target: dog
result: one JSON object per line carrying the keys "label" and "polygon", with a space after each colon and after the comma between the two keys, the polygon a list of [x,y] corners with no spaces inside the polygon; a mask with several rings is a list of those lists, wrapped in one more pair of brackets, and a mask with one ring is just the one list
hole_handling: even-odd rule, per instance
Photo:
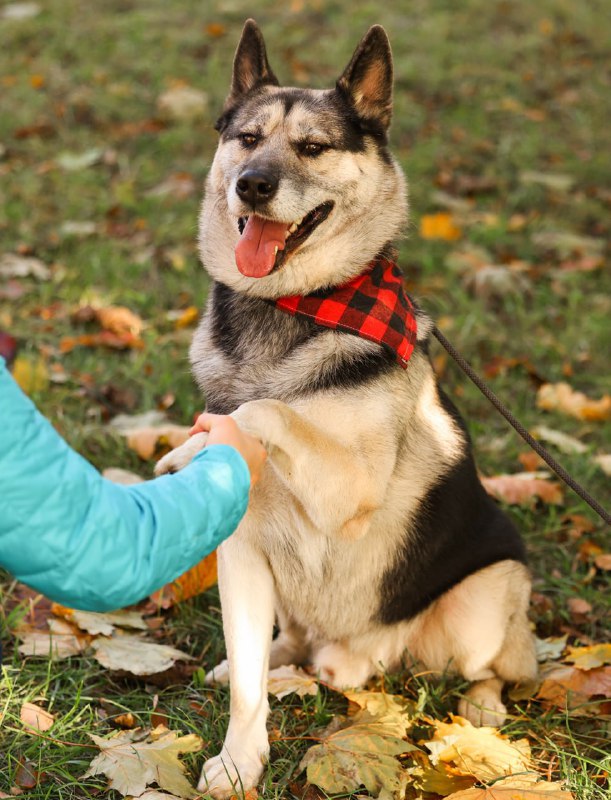
{"label": "dog", "polygon": [[[527,617],[531,583],[522,542],[510,521],[487,495],[478,479],[465,424],[436,379],[427,352],[432,323],[417,307],[407,308],[410,357],[386,343],[286,309],[308,297],[335,303],[337,292],[371,274],[371,265],[392,263],[391,243],[400,235],[408,214],[405,178],[387,145],[392,109],[392,56],[385,30],[375,25],[365,35],[334,88],[325,90],[280,87],[268,61],[264,40],[255,22],[248,20],[237,48],[230,91],[217,126],[221,139],[209,172],[199,223],[199,255],[213,280],[212,293],[189,352],[194,375],[212,413],[231,414],[244,429],[261,439],[269,453],[264,475],[252,492],[249,508],[236,533],[218,548],[219,582],[227,657],[206,679],[231,684],[230,720],[222,751],[205,763],[199,789],[219,799],[255,786],[270,752],[266,729],[268,669],[285,664],[308,664],[322,680],[339,687],[360,687],[377,673],[407,664],[438,672],[451,670],[471,682],[458,710],[475,724],[500,724],[507,714],[500,695],[504,683],[533,679],[536,671],[534,644]],[[160,461],[157,473],[180,470],[206,442],[201,432]]]}

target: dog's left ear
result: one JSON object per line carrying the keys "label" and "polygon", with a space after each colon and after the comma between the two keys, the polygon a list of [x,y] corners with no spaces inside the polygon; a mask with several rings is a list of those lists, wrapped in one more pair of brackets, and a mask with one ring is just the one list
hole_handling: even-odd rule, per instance
{"label": "dog's left ear", "polygon": [[337,83],[338,90],[346,95],[360,117],[381,123],[384,129],[389,128],[392,112],[392,94],[393,72],[392,55],[388,37],[383,27],[376,25],[369,29],[357,47],[350,62]]}

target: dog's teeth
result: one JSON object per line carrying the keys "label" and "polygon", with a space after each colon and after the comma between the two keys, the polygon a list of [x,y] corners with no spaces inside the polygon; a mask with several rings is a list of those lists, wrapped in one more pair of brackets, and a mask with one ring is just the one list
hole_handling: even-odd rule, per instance
{"label": "dog's teeth", "polygon": [[298,226],[301,225],[303,221],[303,217],[294,223]]}
{"label": "dog's teeth", "polygon": [[274,258],[277,254],[279,249],[278,246],[275,246],[274,251]]}
{"label": "dog's teeth", "polygon": [[288,229],[289,233],[293,233],[297,230],[298,226],[298,224],[296,223],[292,223],[289,227]]}

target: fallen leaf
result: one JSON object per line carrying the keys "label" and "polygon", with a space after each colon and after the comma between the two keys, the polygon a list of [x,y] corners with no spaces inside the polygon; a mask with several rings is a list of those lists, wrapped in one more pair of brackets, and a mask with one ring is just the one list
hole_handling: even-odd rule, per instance
{"label": "fallen leaf", "polygon": [[196,190],[196,185],[193,177],[190,173],[180,172],[171,175],[163,181],[145,193],[146,197],[163,197],[170,196],[179,199],[183,199],[192,195]]}
{"label": "fallen leaf", "polygon": [[554,706],[574,712],[594,697],[601,697],[607,699],[611,697],[611,666],[603,666],[587,670],[579,669],[573,666],[559,665],[545,674],[544,679],[536,696],[548,707]]}
{"label": "fallen leaf", "polygon": [[144,326],[142,319],[128,308],[121,306],[108,306],[95,309],[96,315],[100,324],[104,329],[109,331],[118,335],[131,334],[137,337],[140,335]]}
{"label": "fallen leaf", "polygon": [[19,757],[18,765],[15,776],[15,782],[17,786],[23,789],[32,789],[39,785],[42,774],[38,772],[34,764],[23,757]]}
{"label": "fallen leaf", "polygon": [[425,754],[413,753],[414,759],[418,765],[407,770],[414,781],[415,788],[422,792],[445,796],[457,791],[470,788],[476,781],[473,776],[459,774],[449,766],[443,763],[432,764],[430,760]]}
{"label": "fallen leaf", "polygon": [[535,472],[542,467],[546,467],[546,464],[540,456],[532,450],[528,450],[519,454],[517,459],[526,472]]}
{"label": "fallen leaf", "polygon": [[145,733],[139,729],[118,733],[107,739],[91,734],[92,740],[100,747],[101,753],[91,763],[85,777],[103,774],[109,779],[109,788],[114,789],[124,795],[140,796],[149,784],[155,783],[161,788],[182,798],[194,798],[198,795],[185,776],[185,766],[179,760],[180,754],[198,752],[203,746],[202,739],[194,734],[183,736],[162,726]]}
{"label": "fallen leaf", "polygon": [[396,757],[417,748],[389,732],[382,722],[373,720],[368,722],[356,722],[325,737],[321,743],[310,748],[301,761],[300,769],[307,769],[307,779],[329,793],[350,792],[364,786],[374,797],[378,797],[383,789],[398,793],[402,791],[407,781],[407,776]]}
{"label": "fallen leaf", "polygon": [[569,790],[564,790],[561,784],[540,780],[540,775],[530,773],[526,775],[514,776],[498,781],[488,787],[476,787],[456,792],[448,796],[445,800],[575,800],[573,795]]}
{"label": "fallen leaf", "polygon": [[584,647],[568,647],[568,654],[564,657],[563,661],[574,664],[576,668],[587,671],[607,664],[611,664],[611,643],[605,643]]}
{"label": "fallen leaf", "polygon": [[86,347],[90,348],[103,347],[115,350],[140,349],[144,348],[144,342],[138,337],[130,333],[116,334],[106,330],[90,334],[84,334],[73,337],[65,337],[60,340],[59,347],[61,354],[69,353],[77,347]]}
{"label": "fallen leaf", "polygon": [[67,608],[55,603],[52,609],[54,614],[61,616],[73,623],[80,629],[92,635],[98,635],[111,636],[116,627],[140,630],[148,630],[148,626],[140,614],[135,611],[121,610],[114,612],[86,612]]}
{"label": "fallen leaf", "polygon": [[5,278],[17,278],[32,277],[40,281],[48,281],[51,277],[51,270],[40,259],[29,256],[24,256],[13,253],[5,253],[0,258],[0,277]]}
{"label": "fallen leaf", "polygon": [[183,329],[196,324],[199,318],[200,310],[195,306],[189,306],[188,308],[181,312],[180,316],[175,321],[175,325],[176,329]]}
{"label": "fallen leaf", "polygon": [[227,31],[226,26],[222,23],[216,22],[212,22],[205,25],[204,28],[206,34],[212,38],[219,38],[225,35]]}
{"label": "fallen leaf", "polygon": [[573,176],[564,174],[550,173],[535,171],[524,171],[519,174],[519,181],[523,184],[537,184],[556,191],[563,192],[567,192],[574,184],[575,180]]}
{"label": "fallen leaf", "polygon": [[2,331],[0,331],[0,356],[2,356],[9,365],[13,362],[17,352],[17,340],[9,334]]}
{"label": "fallen leaf", "polygon": [[208,98],[204,92],[185,85],[177,85],[161,94],[157,101],[157,108],[160,114],[164,118],[181,121],[190,121],[203,118],[207,110]]}
{"label": "fallen leaf", "polygon": [[604,395],[600,400],[593,400],[587,397],[584,393],[573,390],[569,384],[561,382],[554,384],[545,384],[540,387],[537,394],[537,406],[548,411],[558,411],[581,420],[594,421],[603,421],[611,418],[611,395]]}
{"label": "fallen leaf", "polygon": [[43,732],[48,730],[53,726],[55,719],[53,715],[34,703],[26,702],[22,705],[20,712],[20,718],[26,727]]}
{"label": "fallen leaf", "polygon": [[130,796],[127,800],[181,800],[181,798],[173,794],[162,792],[155,790],[149,790],[140,795],[136,799]]}
{"label": "fallen leaf", "polygon": [[[382,721],[387,729],[392,729],[396,736],[403,736],[411,725],[416,715],[416,704],[398,695],[394,695],[383,692],[367,691],[347,691],[343,693],[350,703],[348,712],[349,716],[353,716],[357,713],[364,712],[377,720]],[[360,712],[354,712],[356,708]]]}
{"label": "fallen leaf", "polygon": [[144,460],[152,459],[179,446],[189,439],[189,427],[172,424],[168,424],[152,428],[142,428],[127,435],[127,444],[133,450]]}
{"label": "fallen leaf", "polygon": [[587,615],[592,611],[592,607],[590,603],[583,598],[575,597],[570,597],[567,601],[567,606],[572,615]]}
{"label": "fallen leaf", "polygon": [[603,553],[595,556],[594,562],[597,568],[606,571],[611,571],[611,553]]}
{"label": "fallen leaf", "polygon": [[110,421],[109,426],[121,434],[126,435],[142,428],[162,425],[168,422],[167,416],[163,411],[155,410],[151,410],[138,415],[119,414]]}
{"label": "fallen leaf", "polygon": [[62,620],[54,619],[48,619],[49,633],[44,633],[39,631],[29,632],[16,632],[22,642],[18,649],[22,655],[59,660],[83,653],[87,645],[88,637],[79,635],[72,626]]}
{"label": "fallen leaf", "polygon": [[542,639],[535,637],[535,647],[538,662],[545,662],[559,659],[566,647],[567,643],[567,635]]}
{"label": "fallen leaf", "polygon": [[512,741],[498,732],[497,728],[485,727],[476,728],[468,721],[458,716],[452,716],[452,722],[448,723],[436,720],[427,720],[433,725],[435,732],[432,740],[422,743],[430,752],[430,759],[433,764],[444,763],[451,766],[456,773],[475,777],[478,781],[486,783],[508,775],[524,773],[532,769],[529,742],[525,739]]}
{"label": "fallen leaf", "polygon": [[602,239],[598,239],[591,237],[581,236],[565,231],[542,231],[534,234],[532,238],[535,245],[547,249],[552,249],[557,251],[561,254],[567,256],[573,253],[582,253],[596,255],[600,255],[604,250],[606,242]]}
{"label": "fallen leaf", "polygon": [[454,241],[458,239],[462,236],[462,231],[456,224],[452,215],[446,212],[439,212],[439,213],[422,216],[420,222],[420,234],[423,239],[440,239],[448,241]]}
{"label": "fallen leaf", "polygon": [[128,635],[115,635],[111,638],[96,638],[91,644],[96,660],[106,668],[115,671],[126,671],[135,675],[144,676],[162,672],[173,666],[176,661],[194,660],[191,656],[169,646],[156,644],[136,636]]}
{"label": "fallen leaf", "polygon": [[79,171],[99,163],[104,153],[103,149],[97,148],[93,148],[80,153],[62,152],[56,159],[56,163],[63,169],[67,171]]}
{"label": "fallen leaf", "polygon": [[21,2],[17,3],[10,3],[0,10],[0,18],[7,20],[18,21],[30,19],[36,16],[41,12],[41,8],[40,4],[33,2]]}
{"label": "fallen leaf", "polygon": [[31,359],[25,356],[17,356],[14,361],[13,368],[13,377],[24,393],[28,395],[45,390],[49,383],[49,375],[46,363],[42,358],[35,358]]}
{"label": "fallen leaf", "polygon": [[288,695],[294,693],[301,697],[308,695],[316,695],[318,692],[318,684],[315,678],[293,665],[286,665],[270,670],[268,674],[268,692],[272,694],[278,699],[282,699]]}
{"label": "fallen leaf", "polygon": [[59,230],[61,234],[65,236],[86,237],[96,234],[98,228],[96,223],[92,221],[78,221],[68,220],[61,223]]}
{"label": "fallen leaf", "polygon": [[553,504],[561,504],[563,500],[563,493],[561,485],[556,482],[548,480],[546,473],[537,472],[533,473],[528,472],[487,477],[482,476],[481,480],[487,492],[492,496],[510,505],[519,505],[530,504],[537,498],[545,502]]}
{"label": "fallen leaf", "polygon": [[566,454],[582,454],[588,451],[588,447],[575,438],[560,431],[543,426],[537,426],[530,431],[535,438],[554,445],[557,449]]}
{"label": "fallen leaf", "polygon": [[157,607],[167,609],[177,603],[198,595],[204,592],[217,583],[217,553],[213,551],[196,565],[171,583],[151,595],[151,599]]}
{"label": "fallen leaf", "polygon": [[594,456],[593,460],[601,469],[607,476],[611,476],[611,454],[599,454],[601,455]]}

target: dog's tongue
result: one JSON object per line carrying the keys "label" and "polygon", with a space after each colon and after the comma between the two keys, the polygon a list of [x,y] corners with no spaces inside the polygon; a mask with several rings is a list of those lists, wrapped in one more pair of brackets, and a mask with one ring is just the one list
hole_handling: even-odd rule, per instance
{"label": "dog's tongue", "polygon": [[274,267],[276,252],[276,247],[280,250],[284,249],[288,230],[288,223],[269,221],[253,214],[249,217],[240,239],[235,249],[236,264],[240,272],[247,277],[260,278],[269,274]]}

